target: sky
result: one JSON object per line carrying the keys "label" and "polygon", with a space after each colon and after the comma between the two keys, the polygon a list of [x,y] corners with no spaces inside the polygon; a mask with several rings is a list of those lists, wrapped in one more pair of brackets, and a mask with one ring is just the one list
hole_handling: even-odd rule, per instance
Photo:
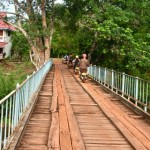
{"label": "sky", "polygon": [[56,3],[62,3],[64,1],[62,0],[56,0]]}
{"label": "sky", "polygon": [[[6,10],[9,12],[14,12],[14,6],[13,5],[9,5],[9,8]],[[56,0],[55,3],[63,3],[63,0]],[[10,15],[9,15],[7,16],[12,16]]]}

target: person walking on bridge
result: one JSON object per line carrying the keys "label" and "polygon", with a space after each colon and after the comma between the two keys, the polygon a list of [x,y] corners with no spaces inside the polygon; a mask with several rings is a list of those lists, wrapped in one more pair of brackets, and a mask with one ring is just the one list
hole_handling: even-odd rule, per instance
{"label": "person walking on bridge", "polygon": [[86,54],[82,54],[82,57],[84,57],[80,60],[79,65],[80,71],[82,74],[83,70],[86,70],[87,72],[87,67],[89,67],[89,63],[87,59],[86,60],[87,55]]}
{"label": "person walking on bridge", "polygon": [[80,60],[78,55],[76,55],[76,57],[74,61],[74,71],[75,69],[75,68],[79,66],[79,64]]}

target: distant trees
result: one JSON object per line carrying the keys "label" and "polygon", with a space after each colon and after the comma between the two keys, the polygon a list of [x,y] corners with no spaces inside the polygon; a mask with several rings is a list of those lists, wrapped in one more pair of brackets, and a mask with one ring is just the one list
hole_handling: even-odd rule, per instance
{"label": "distant trees", "polygon": [[[51,52],[51,48],[53,51],[53,56],[60,56],[67,53],[80,53],[84,52],[92,54],[92,63],[117,70],[123,71],[130,74],[137,75],[145,74],[150,72],[150,24],[150,4],[149,0],[79,0],[64,0],[63,4],[54,4],[54,0],[26,0],[24,1],[14,0],[9,1],[15,5],[16,15],[15,21],[17,22],[16,27],[23,33],[27,40],[31,50],[31,54],[35,54],[34,60],[31,59],[34,64],[38,67],[45,61],[49,59]],[[55,22],[55,28],[53,27]]]}
{"label": "distant trees", "polygon": [[[68,18],[62,17],[61,21],[65,24],[64,29],[66,33],[70,32],[73,34],[72,39],[76,38],[76,43],[78,46],[79,51],[83,52],[92,53],[93,63],[98,64],[102,66],[125,72],[131,74],[140,76],[142,74],[150,72],[150,18],[150,2],[147,0],[112,0],[114,1],[106,0],[101,1],[95,0],[80,0],[76,1],[72,0],[64,0],[64,6],[67,17]],[[56,37],[55,33],[53,37]]]}

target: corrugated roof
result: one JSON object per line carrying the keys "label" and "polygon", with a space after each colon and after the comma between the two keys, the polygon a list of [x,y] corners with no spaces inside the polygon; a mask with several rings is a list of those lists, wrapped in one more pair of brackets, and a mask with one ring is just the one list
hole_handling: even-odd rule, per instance
{"label": "corrugated roof", "polygon": [[5,29],[14,31],[15,29],[16,28],[6,22],[0,19],[0,29]]}
{"label": "corrugated roof", "polygon": [[6,12],[0,12],[0,18],[5,18],[7,16]]}
{"label": "corrugated roof", "polygon": [[7,44],[9,43],[5,42],[0,42],[0,48],[2,48]]}
{"label": "corrugated roof", "polygon": [[8,15],[7,14],[6,12],[0,12],[0,29],[2,30],[6,29],[7,30],[13,30],[11,31],[15,30],[15,27],[11,25],[2,19],[4,18]]}

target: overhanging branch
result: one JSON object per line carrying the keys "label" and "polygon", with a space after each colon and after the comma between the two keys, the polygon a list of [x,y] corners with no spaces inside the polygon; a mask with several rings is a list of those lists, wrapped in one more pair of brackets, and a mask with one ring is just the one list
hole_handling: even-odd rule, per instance
{"label": "overhanging branch", "polygon": [[24,16],[23,16],[20,14],[13,12],[7,12],[7,14],[12,14],[22,18],[23,19],[28,20],[28,18]]}

